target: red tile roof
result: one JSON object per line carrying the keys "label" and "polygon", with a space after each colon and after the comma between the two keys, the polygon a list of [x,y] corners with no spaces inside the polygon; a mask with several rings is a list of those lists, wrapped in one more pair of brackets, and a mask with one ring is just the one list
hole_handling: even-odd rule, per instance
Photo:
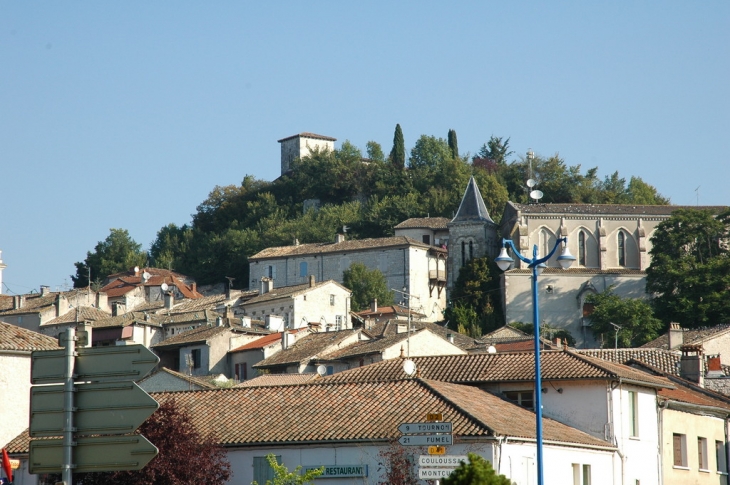
{"label": "red tile roof", "polygon": [[16,351],[29,352],[41,350],[55,350],[59,348],[57,340],[51,337],[10,324],[4,322],[0,322],[0,352],[4,351]]}

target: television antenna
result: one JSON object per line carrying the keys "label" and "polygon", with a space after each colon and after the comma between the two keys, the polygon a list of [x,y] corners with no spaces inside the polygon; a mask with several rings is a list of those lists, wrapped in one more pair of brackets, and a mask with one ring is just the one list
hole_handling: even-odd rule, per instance
{"label": "television antenna", "polygon": [[614,322],[609,322],[609,324],[613,326],[615,329],[615,350],[617,350],[617,343],[618,333],[619,331],[622,327],[618,325],[613,323]]}

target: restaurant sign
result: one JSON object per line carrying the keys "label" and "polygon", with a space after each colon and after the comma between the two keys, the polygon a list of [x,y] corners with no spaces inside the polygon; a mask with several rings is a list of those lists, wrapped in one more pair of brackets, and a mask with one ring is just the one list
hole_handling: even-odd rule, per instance
{"label": "restaurant sign", "polygon": [[[357,465],[324,465],[324,473],[317,478],[321,479],[330,478],[366,477],[368,476],[368,466],[359,464]],[[302,468],[304,472],[321,468],[323,465],[318,466],[306,466]]]}

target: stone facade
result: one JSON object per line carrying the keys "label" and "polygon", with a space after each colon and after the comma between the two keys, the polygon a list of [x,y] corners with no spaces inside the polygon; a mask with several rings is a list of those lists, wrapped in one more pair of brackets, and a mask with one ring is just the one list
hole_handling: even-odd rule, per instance
{"label": "stone facade", "polygon": [[282,175],[289,171],[293,160],[304,157],[310,154],[313,148],[324,149],[334,151],[334,146],[335,138],[309,133],[302,133],[278,140],[281,145],[281,173]]}

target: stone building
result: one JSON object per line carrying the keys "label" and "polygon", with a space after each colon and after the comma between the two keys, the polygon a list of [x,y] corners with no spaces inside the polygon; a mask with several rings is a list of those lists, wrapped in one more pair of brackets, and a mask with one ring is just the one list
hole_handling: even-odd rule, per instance
{"label": "stone building", "polygon": [[293,160],[304,157],[310,154],[313,149],[326,149],[332,151],[334,150],[334,143],[336,139],[331,137],[304,132],[278,140],[281,145],[281,173],[282,175],[289,171]]}

